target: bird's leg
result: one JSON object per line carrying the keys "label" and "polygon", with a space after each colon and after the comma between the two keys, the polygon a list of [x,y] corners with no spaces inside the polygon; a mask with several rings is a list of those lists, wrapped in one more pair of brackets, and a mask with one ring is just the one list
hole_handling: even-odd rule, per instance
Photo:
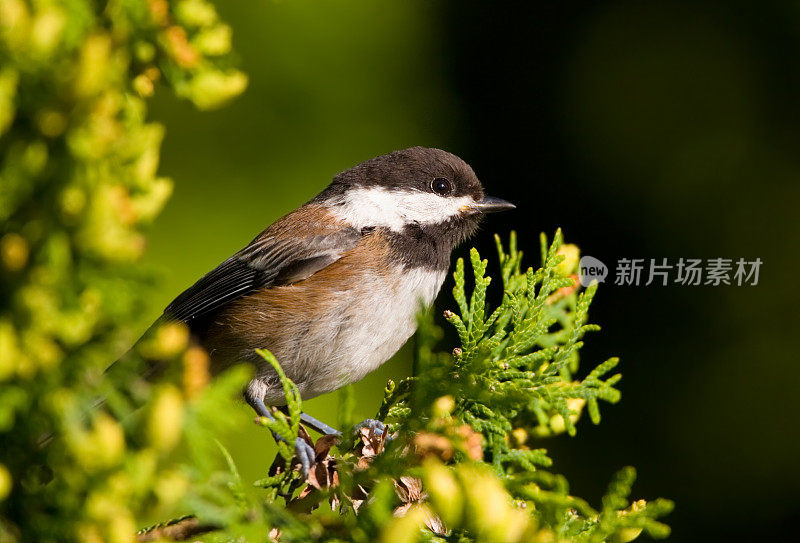
{"label": "bird's leg", "polygon": [[[341,432],[304,412],[301,412],[300,421],[302,423],[307,427],[322,435],[341,435]],[[278,409],[288,415],[288,410],[286,406],[278,407]]]}
{"label": "bird's leg", "polygon": [[329,426],[304,412],[301,412],[300,421],[308,427],[317,432],[323,435],[341,435],[341,432]]}
{"label": "bird's leg", "polygon": [[[298,436],[295,441],[295,453],[301,465],[302,476],[307,477],[315,458],[315,451],[307,442]],[[245,398],[247,402],[259,416],[265,417],[271,420],[275,420],[274,416],[267,407],[262,399],[254,396],[248,392],[245,393]],[[273,431],[272,434],[275,440],[285,441],[285,439]]]}
{"label": "bird's leg", "polygon": [[[301,412],[300,421],[309,428],[323,435],[341,435],[341,432],[311,416],[304,412]],[[353,427],[353,433],[357,433],[362,428],[369,428],[377,435],[381,435],[385,429],[384,423],[375,419],[366,419]],[[285,407],[279,409],[285,410]]]}

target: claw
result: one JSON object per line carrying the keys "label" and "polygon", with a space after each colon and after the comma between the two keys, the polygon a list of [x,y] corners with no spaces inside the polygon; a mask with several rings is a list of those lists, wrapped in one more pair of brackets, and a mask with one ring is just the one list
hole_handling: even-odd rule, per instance
{"label": "claw", "polygon": [[378,420],[374,419],[366,419],[353,427],[353,434],[358,434],[362,428],[366,428],[370,429],[375,436],[381,436],[387,428],[384,423]]}
{"label": "claw", "polygon": [[308,477],[311,468],[315,460],[315,450],[302,438],[297,436],[295,443],[295,453],[300,464],[302,474],[304,479]]}

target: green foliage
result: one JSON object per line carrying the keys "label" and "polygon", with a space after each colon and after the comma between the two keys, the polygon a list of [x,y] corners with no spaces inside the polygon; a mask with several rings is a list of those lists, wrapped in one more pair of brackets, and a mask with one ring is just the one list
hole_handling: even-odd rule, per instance
{"label": "green foliage", "polygon": [[[134,362],[103,371],[133,340],[151,278],[136,265],[145,245],[143,231],[170,195],[172,182],[156,175],[163,128],[147,121],[147,101],[160,81],[201,108],[216,107],[242,91],[247,78],[229,65],[230,29],[219,21],[212,5],[203,0],[53,0],[49,1],[3,0],[0,4],[0,466],[0,541],[134,541],[138,529],[169,518],[139,536],[215,541],[418,541],[628,541],[642,530],[657,538],[669,531],[656,520],[671,509],[669,501],[628,501],[634,474],[630,467],[620,472],[597,508],[570,494],[565,478],[546,470],[553,462],[542,447],[544,439],[564,432],[574,436],[583,409],[595,424],[600,420],[599,403],[618,401],[616,359],[608,359],[580,378],[579,353],[585,332],[597,329],[585,321],[595,287],[578,294],[572,278],[578,250],[561,244],[560,232],[549,246],[544,238],[541,269],[525,269],[513,235],[507,252],[497,241],[503,299],[492,308],[488,262],[470,252],[471,277],[463,260],[456,264],[454,298],[457,312],[445,312],[461,345],[450,353],[437,350],[443,332],[427,314],[419,321],[417,374],[387,388],[378,416],[391,424],[393,439],[364,432],[337,445],[329,437],[317,440],[317,462],[308,481],[299,474],[290,443],[307,436],[299,423],[301,404],[297,390],[268,351],[259,353],[281,376],[288,409],[256,422],[284,438],[275,461],[253,492],[238,474],[234,460],[214,439],[226,425],[232,401],[249,377],[246,368],[235,368],[209,384],[207,354],[188,344],[187,329],[174,323],[157,327],[126,356]],[[341,422],[352,424],[352,396],[345,390]],[[164,372],[158,381],[144,381],[138,372],[144,367]]]}
{"label": "green foliage", "polygon": [[[601,363],[579,380],[578,354],[584,333],[598,328],[585,322],[596,284],[579,293],[572,274],[577,265],[577,248],[563,245],[559,231],[551,244],[544,243],[542,268],[523,270],[513,233],[508,254],[498,240],[498,253],[504,289],[501,303],[493,309],[487,304],[488,264],[473,250],[470,254],[473,288],[468,292],[464,262],[459,260],[455,273],[454,301],[461,313],[444,312],[460,339],[460,346],[450,353],[435,350],[443,331],[433,324],[430,314],[423,316],[417,338],[418,371],[398,384],[389,383],[378,416],[391,423],[393,435],[389,441],[363,430],[354,439],[345,436],[332,456],[330,438],[317,441],[317,463],[309,480],[302,479],[285,443],[267,477],[254,483],[266,493],[257,499],[247,495],[228,454],[229,488],[213,492],[213,501],[197,503],[194,510],[201,521],[216,528],[199,539],[206,541],[257,540],[267,533],[281,541],[555,541],[574,542],[631,541],[643,532],[655,538],[667,537],[669,528],[656,520],[673,509],[670,500],[629,500],[636,472],[630,466],[617,473],[597,509],[583,499],[570,494],[566,478],[545,469],[554,463],[540,446],[547,437],[562,433],[575,434],[580,413],[586,408],[594,424],[599,422],[599,401],[617,402],[619,374],[605,377],[617,364],[616,358]],[[298,434],[299,395],[270,352],[259,352],[279,373],[287,399],[288,416],[276,411],[276,421],[258,421],[291,443]]]}
{"label": "green foliage", "polygon": [[[229,402],[232,380],[223,380],[202,398],[194,396],[203,379],[202,364],[186,373],[187,386],[176,386],[182,375],[154,387],[131,375],[128,381],[103,378],[103,369],[134,341],[150,277],[133,265],[146,247],[142,229],[156,216],[171,192],[171,181],[156,175],[163,127],[146,121],[146,101],[160,81],[203,108],[217,106],[244,89],[246,76],[228,66],[229,28],[218,21],[214,8],[203,0],[172,1],[4,0],[0,4],[0,444],[0,541],[130,540],[144,518],[168,514],[182,499],[191,478],[170,456],[192,439],[198,445],[209,424],[196,425],[200,411],[219,412],[220,394]],[[179,375],[187,331],[172,326],[147,343],[152,360],[174,361]],[[90,408],[102,394],[108,398],[106,410]],[[129,416],[142,403],[149,406]],[[196,361],[200,353],[186,354]]]}
{"label": "green foliage", "polygon": [[293,446],[299,430],[301,409],[300,407],[301,401],[298,389],[285,375],[276,358],[268,350],[258,350],[259,355],[273,367],[281,381],[288,411],[288,416],[279,410],[274,413],[274,419],[270,419],[260,416],[259,423],[268,428],[283,439],[277,441],[279,453],[287,462],[291,460],[294,454]]}
{"label": "green foliage", "polygon": [[[457,260],[453,297],[459,312],[445,311],[445,317],[458,334],[460,345],[451,355],[434,350],[440,332],[432,323],[430,314],[423,317],[418,335],[418,374],[388,388],[380,413],[393,423],[401,436],[407,432],[441,432],[442,408],[456,425],[463,423],[483,435],[483,462],[488,464],[511,498],[527,502],[532,524],[565,540],[602,541],[631,537],[635,529],[643,528],[653,537],[667,536],[668,528],[654,520],[672,509],[667,500],[627,502],[635,472],[629,467],[618,474],[598,512],[582,499],[569,495],[567,481],[542,469],[553,464],[545,449],[539,447],[542,438],[566,432],[575,436],[577,420],[585,408],[594,424],[600,423],[599,400],[614,403],[621,397],[615,386],[621,374],[607,375],[619,362],[615,357],[601,363],[581,379],[575,377],[579,372],[579,355],[584,334],[600,328],[587,323],[588,309],[598,287],[595,283],[579,294],[576,283],[577,247],[563,245],[560,230],[550,246],[542,234],[542,268],[522,269],[522,254],[512,232],[508,252],[496,236],[503,291],[501,304],[492,310],[485,304],[490,278],[485,275],[488,264],[474,249],[470,252],[473,290],[468,297],[464,259]],[[467,459],[465,454],[456,452],[456,461]]]}

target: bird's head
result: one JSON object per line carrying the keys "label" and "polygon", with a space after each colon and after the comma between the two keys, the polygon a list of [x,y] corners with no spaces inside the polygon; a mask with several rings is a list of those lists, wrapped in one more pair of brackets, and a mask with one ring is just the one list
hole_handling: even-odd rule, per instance
{"label": "bird's head", "polygon": [[335,215],[355,228],[385,228],[399,234],[430,236],[445,245],[454,246],[473,234],[484,214],[516,207],[507,201],[485,195],[484,190],[472,168],[460,158],[448,152],[435,148],[413,147],[371,159],[337,175],[331,184],[316,200],[330,207]]}

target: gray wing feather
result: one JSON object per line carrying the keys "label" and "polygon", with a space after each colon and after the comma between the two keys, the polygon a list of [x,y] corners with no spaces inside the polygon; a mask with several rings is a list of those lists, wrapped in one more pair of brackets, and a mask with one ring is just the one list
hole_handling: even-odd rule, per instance
{"label": "gray wing feather", "polygon": [[166,317],[188,323],[202,316],[210,314],[228,303],[263,288],[293,283],[305,279],[336,261],[347,251],[355,247],[361,237],[358,229],[346,228],[324,235],[307,236],[289,239],[261,236],[199,280],[175,299],[164,311]]}

